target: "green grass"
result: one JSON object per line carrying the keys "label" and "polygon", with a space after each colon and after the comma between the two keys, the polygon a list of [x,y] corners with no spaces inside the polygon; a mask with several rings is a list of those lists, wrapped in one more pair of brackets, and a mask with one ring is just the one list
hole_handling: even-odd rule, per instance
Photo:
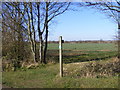
{"label": "green grass", "polygon": [[[64,63],[82,62],[86,61],[97,60],[104,60],[104,59],[113,57],[117,56],[117,48],[115,44],[113,43],[63,43],[63,59]],[[50,43],[48,46],[48,59],[50,55],[50,58],[52,58],[52,60],[58,60],[59,51],[58,50],[58,43]]]}
{"label": "green grass", "polygon": [[31,69],[24,71],[19,70],[15,72],[3,72],[3,76],[2,81],[3,79],[3,84],[7,85],[5,86],[20,88],[34,88],[51,87],[48,85],[51,85],[53,77],[54,79],[55,77],[58,72],[58,65],[51,65],[53,66],[45,65],[47,66],[35,69]]}
{"label": "green grass", "polygon": [[[117,52],[116,53],[117,47],[115,47],[115,44],[109,43],[100,43],[102,44],[94,43],[64,43],[63,46],[63,57],[64,63],[70,63],[77,62],[81,62],[81,64],[64,64],[64,68],[67,68],[69,75],[66,75],[62,78],[59,77],[59,64],[52,64],[42,65],[39,67],[35,69],[28,69],[18,70],[14,72],[12,71],[7,72],[3,72],[2,80],[3,84],[10,87],[19,88],[117,88],[118,84],[118,77],[116,76],[102,77],[96,78],[86,77],[73,77],[77,75],[76,71],[74,74],[75,69],[77,68],[79,70],[83,64],[84,63],[90,63],[86,61],[95,62],[106,63],[106,61],[110,61],[109,57],[110,58],[116,56]],[[58,50],[58,44],[52,43],[48,45],[48,54],[47,58],[51,60],[51,61],[55,60],[56,61],[60,60],[58,58],[59,51]],[[72,72],[73,72],[73,73],[69,73]]]}
{"label": "green grass", "polygon": [[71,63],[76,62],[83,62],[87,61],[100,60],[104,60],[108,58],[115,57],[117,54],[117,52],[113,51],[105,52],[107,51],[87,51],[85,52],[81,52],[84,54],[80,54],[72,56],[66,56],[68,57],[65,56],[63,57],[64,63],[70,63],[73,62]]}
{"label": "green grass", "polygon": [[73,78],[75,77],[71,78],[70,76],[65,76],[62,78],[59,77],[59,64],[53,64],[55,65],[51,64],[53,65],[47,65],[43,67],[35,69],[30,69],[25,71],[21,71],[19,70],[15,72],[9,71],[11,72],[3,72],[3,79],[2,77],[3,83],[4,85],[15,88],[117,88],[118,84],[118,78],[117,76],[113,77],[99,78]]}
{"label": "green grass", "polygon": [[[63,43],[63,49],[66,50],[93,50],[91,51],[98,50],[110,50],[114,51],[118,49],[117,48],[114,43]],[[48,45],[48,49],[51,50],[58,50],[59,48],[58,49],[59,45],[58,43],[51,43]]]}
{"label": "green grass", "polygon": [[57,87],[64,88],[117,88],[118,84],[117,86],[118,83],[117,82],[118,78],[116,77],[100,78],[102,79],[98,78],[100,79],[96,78],[75,78],[66,77],[62,78],[58,78],[55,83],[55,88],[59,88]]}

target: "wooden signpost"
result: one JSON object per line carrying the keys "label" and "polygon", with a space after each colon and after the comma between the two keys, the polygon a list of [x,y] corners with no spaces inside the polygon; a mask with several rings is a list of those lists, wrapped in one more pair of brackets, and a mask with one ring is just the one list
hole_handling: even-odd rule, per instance
{"label": "wooden signpost", "polygon": [[59,39],[59,57],[60,69],[60,77],[63,77],[63,67],[62,54],[62,43],[65,41],[62,40],[62,36],[60,36]]}

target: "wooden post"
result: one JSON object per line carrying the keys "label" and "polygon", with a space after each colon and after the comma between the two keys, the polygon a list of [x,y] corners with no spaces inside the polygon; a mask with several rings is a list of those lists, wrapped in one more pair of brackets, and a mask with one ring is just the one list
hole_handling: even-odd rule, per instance
{"label": "wooden post", "polygon": [[60,77],[63,77],[63,68],[62,55],[62,36],[60,36],[59,39],[59,56],[60,68]]}
{"label": "wooden post", "polygon": [[120,61],[120,13],[118,13],[118,58]]}

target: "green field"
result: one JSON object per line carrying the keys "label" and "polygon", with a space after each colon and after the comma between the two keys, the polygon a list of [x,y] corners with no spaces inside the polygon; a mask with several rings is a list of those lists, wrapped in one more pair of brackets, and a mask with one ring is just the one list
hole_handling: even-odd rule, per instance
{"label": "green field", "polygon": [[[96,60],[102,60],[108,58],[114,57],[117,56],[117,46],[113,43],[64,43],[63,46],[63,57],[64,63],[79,62],[89,61]],[[48,57],[52,58],[52,60],[58,60],[59,51],[58,48],[58,46],[59,48],[58,43],[50,43],[48,46]]]}
{"label": "green field", "polygon": [[[117,48],[115,44],[113,43],[63,43],[63,50],[93,50],[91,51],[100,50],[109,50],[113,51],[117,50]],[[50,43],[48,46],[48,50],[58,50],[59,48],[58,49],[59,45],[58,43]]]}
{"label": "green field", "polygon": [[[109,43],[103,43],[99,44],[95,43],[71,43],[64,43],[63,46],[63,51],[64,73],[64,77],[62,78],[59,77],[59,64],[57,63],[54,64],[40,65],[36,68],[30,69],[23,68],[19,69],[16,71],[3,72],[3,76],[2,81],[3,85],[10,87],[17,88],[118,88],[118,76],[116,75],[111,75],[114,73],[108,73],[105,71],[109,71],[112,70],[113,64],[110,62],[114,61],[117,54],[117,46],[116,48],[115,44]],[[51,43],[48,48],[47,59],[49,61],[53,61],[58,62],[59,58],[58,57],[59,54],[58,45],[59,44]],[[96,76],[92,77],[93,76],[87,77],[83,77],[84,75],[84,73],[88,73],[89,69],[92,69],[90,68],[95,69],[98,68],[97,70],[101,70],[101,71],[95,71],[92,73]],[[99,63],[94,66],[89,66],[91,62],[94,63]],[[103,72],[106,72],[105,76],[101,76],[105,74],[103,73],[102,75],[102,71],[103,69]],[[101,64],[102,66],[104,68],[101,68]],[[90,70],[89,74],[91,72]],[[85,67],[87,66],[88,68]]]}

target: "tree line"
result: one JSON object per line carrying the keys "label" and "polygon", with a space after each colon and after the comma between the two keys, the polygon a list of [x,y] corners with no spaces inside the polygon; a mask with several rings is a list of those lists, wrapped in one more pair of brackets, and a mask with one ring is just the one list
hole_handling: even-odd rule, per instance
{"label": "tree line", "polygon": [[[52,20],[57,16],[65,12],[68,8],[70,4],[70,2],[61,2],[63,3],[57,2],[3,2],[2,5],[2,22],[3,26],[2,24],[3,31],[2,29],[3,37],[2,36],[3,44],[3,55],[5,55],[9,54],[12,56],[11,59],[16,59],[16,60],[19,64],[19,60],[20,61],[24,59],[23,56],[28,53],[25,53],[25,46],[26,42],[30,44],[31,52],[32,52],[32,56],[34,63],[38,62],[46,64],[46,55],[48,43],[47,42],[48,40],[49,26]],[[39,54],[37,58],[37,46],[38,48]],[[9,51],[7,51],[11,49],[7,49],[7,48],[11,48],[13,50]],[[40,43],[37,43],[38,42]]]}

